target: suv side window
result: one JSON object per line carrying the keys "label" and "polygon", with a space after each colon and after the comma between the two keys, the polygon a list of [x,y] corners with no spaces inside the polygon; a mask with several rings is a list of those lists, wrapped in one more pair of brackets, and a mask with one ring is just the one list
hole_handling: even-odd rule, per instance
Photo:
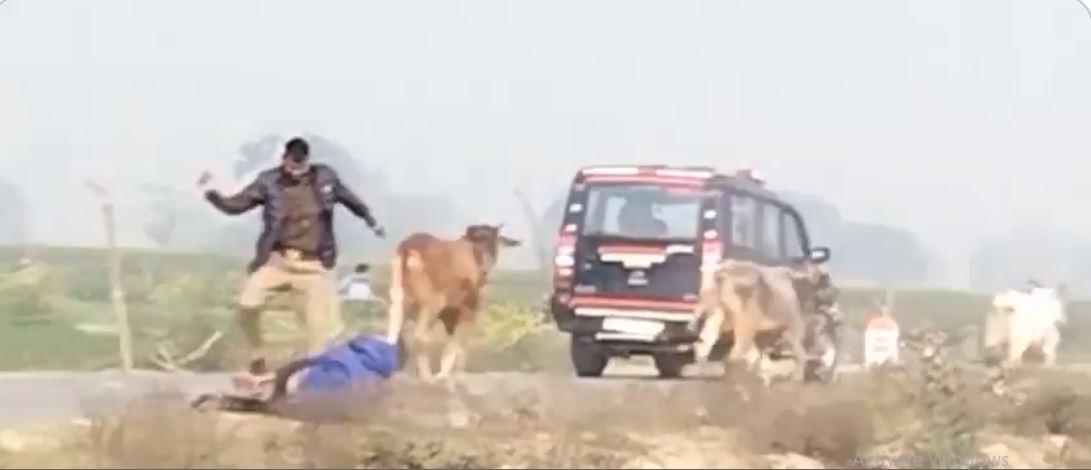
{"label": "suv side window", "polygon": [[[583,233],[596,233],[604,231],[606,228],[607,215],[608,211],[606,197],[598,191],[589,191],[584,206],[583,211],[587,214],[580,217],[584,219]],[[565,209],[568,210],[568,205]]]}
{"label": "suv side window", "polygon": [[734,247],[748,248],[755,251],[759,249],[758,243],[759,235],[758,204],[752,197],[736,193],[729,196],[731,211],[730,217],[731,231],[730,244]]}
{"label": "suv side window", "polygon": [[804,242],[802,234],[802,227],[801,222],[791,211],[782,211],[782,218],[784,230],[784,254],[789,259],[802,259],[806,257]]}
{"label": "suv side window", "polygon": [[766,258],[773,261],[780,261],[786,256],[782,249],[782,216],[783,212],[778,206],[771,203],[766,202],[762,204],[761,244],[760,253]]}

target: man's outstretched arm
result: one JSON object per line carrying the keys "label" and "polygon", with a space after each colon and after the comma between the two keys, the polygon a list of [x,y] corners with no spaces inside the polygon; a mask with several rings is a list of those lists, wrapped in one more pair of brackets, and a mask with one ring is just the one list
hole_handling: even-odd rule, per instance
{"label": "man's outstretched arm", "polygon": [[378,224],[370,209],[356,194],[343,184],[340,178],[335,178],[333,188],[337,201],[346,207],[354,214],[364,220],[370,228],[372,228],[381,238],[384,234],[383,229]]}
{"label": "man's outstretched arm", "polygon": [[259,183],[256,179],[238,193],[230,196],[224,196],[214,189],[208,189],[204,193],[205,198],[216,208],[222,212],[229,215],[238,215],[246,212],[260,205],[263,201]]}

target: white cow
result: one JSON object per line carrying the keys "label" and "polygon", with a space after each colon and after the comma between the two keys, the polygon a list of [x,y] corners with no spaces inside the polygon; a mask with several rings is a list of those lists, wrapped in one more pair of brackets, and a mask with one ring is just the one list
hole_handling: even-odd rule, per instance
{"label": "white cow", "polygon": [[1057,289],[1042,287],[1034,285],[1027,290],[1012,290],[996,295],[993,300],[993,311],[987,321],[985,344],[987,348],[995,347],[1007,342],[1007,352],[1006,363],[1010,366],[1020,363],[1024,353],[1032,346],[1041,348],[1046,366],[1055,364],[1060,338],[1059,326],[1067,322],[1064,303]]}

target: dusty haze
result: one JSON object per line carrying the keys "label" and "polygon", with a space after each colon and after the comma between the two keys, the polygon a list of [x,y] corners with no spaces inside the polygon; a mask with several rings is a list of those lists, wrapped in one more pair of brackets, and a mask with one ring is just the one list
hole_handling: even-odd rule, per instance
{"label": "dusty haze", "polygon": [[[774,186],[824,197],[852,219],[893,225],[914,232],[934,255],[930,281],[956,287],[967,285],[969,253],[982,237],[1015,234],[1020,225],[1036,224],[1032,234],[1080,239],[1091,235],[1083,204],[1091,197],[1088,135],[1091,119],[1091,18],[1076,0],[685,2],[614,1],[482,2],[227,1],[9,0],[0,9],[0,172],[28,200],[32,241],[53,244],[97,244],[102,234],[81,179],[91,175],[110,179],[123,197],[123,244],[150,245],[141,228],[147,209],[137,186],[150,182],[190,187],[202,165],[229,165],[240,144],[267,134],[319,133],[345,146],[367,165],[380,167],[392,186],[442,194],[452,198],[462,214],[506,219],[516,233],[526,228],[511,190],[521,185],[541,208],[553,199],[579,165],[613,162],[664,162],[759,167]],[[525,266],[532,258],[527,251],[504,261]]]}

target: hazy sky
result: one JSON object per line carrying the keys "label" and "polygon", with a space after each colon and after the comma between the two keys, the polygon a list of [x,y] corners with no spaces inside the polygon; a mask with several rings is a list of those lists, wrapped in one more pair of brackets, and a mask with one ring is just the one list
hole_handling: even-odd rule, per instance
{"label": "hazy sky", "polygon": [[[915,231],[954,268],[948,276],[960,281],[967,248],[979,237],[1030,220],[1091,237],[1091,222],[1083,208],[1091,196],[1091,19],[1077,0],[744,1],[457,1],[9,0],[0,10],[0,168],[32,198],[35,236],[48,243],[94,243],[102,237],[80,180],[90,174],[107,176],[122,185],[153,181],[189,186],[203,164],[227,165],[239,143],[266,133],[318,132],[344,144],[368,163],[380,164],[396,186],[441,191],[456,197],[464,212],[521,220],[511,190],[523,184],[543,205],[579,165],[608,162],[667,162],[758,166],[773,185],[826,196],[850,218],[895,224]],[[140,201],[131,199],[125,243],[145,244],[137,229]]]}

